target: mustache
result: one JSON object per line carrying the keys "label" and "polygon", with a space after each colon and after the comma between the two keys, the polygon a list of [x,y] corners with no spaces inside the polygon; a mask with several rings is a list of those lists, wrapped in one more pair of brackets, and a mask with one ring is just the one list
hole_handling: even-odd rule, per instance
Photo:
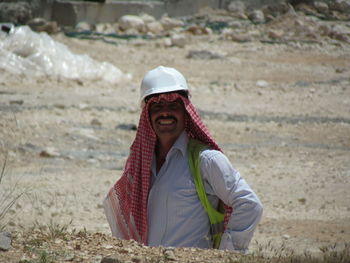
{"label": "mustache", "polygon": [[155,121],[163,120],[167,120],[171,119],[175,121],[177,121],[177,120],[174,116],[170,115],[171,116],[159,116]]}

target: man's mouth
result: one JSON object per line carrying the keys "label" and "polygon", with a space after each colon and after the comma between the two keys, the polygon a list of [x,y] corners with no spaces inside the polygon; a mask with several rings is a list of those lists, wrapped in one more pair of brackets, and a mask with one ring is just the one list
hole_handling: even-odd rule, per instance
{"label": "man's mouth", "polygon": [[176,121],[177,120],[173,117],[171,117],[165,118],[162,117],[157,119],[157,123],[161,125],[171,125],[175,123]]}

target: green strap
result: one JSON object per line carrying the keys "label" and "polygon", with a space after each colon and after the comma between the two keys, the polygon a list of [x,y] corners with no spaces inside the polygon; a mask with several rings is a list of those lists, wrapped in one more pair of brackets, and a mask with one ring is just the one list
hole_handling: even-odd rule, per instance
{"label": "green strap", "polygon": [[222,232],[223,234],[223,228],[224,214],[219,212],[213,208],[208,199],[205,191],[201,175],[200,174],[200,163],[199,156],[200,152],[207,148],[204,144],[194,139],[190,139],[188,146],[188,159],[190,171],[193,177],[197,193],[200,201],[203,207],[208,215],[211,226],[211,230],[213,239],[213,247],[218,248],[220,243]]}

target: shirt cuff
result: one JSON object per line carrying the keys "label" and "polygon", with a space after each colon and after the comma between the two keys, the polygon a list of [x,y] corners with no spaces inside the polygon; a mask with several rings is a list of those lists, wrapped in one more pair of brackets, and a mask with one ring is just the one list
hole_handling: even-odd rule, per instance
{"label": "shirt cuff", "polygon": [[239,235],[237,232],[233,231],[226,230],[223,234],[221,238],[221,240],[219,248],[221,250],[228,250],[242,254],[248,254],[249,250],[248,251],[248,246],[250,242],[250,240],[244,240],[237,238],[235,242],[234,236],[238,234]]}

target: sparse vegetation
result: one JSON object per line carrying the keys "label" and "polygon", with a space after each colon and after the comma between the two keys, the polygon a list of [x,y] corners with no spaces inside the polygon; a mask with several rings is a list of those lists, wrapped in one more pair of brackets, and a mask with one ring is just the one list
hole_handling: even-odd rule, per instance
{"label": "sparse vegetation", "polygon": [[[2,254],[7,263],[35,263],[72,262],[93,262],[100,263],[105,258],[109,260],[105,262],[138,262],[142,263],[171,262],[185,262],[187,263],[194,262],[241,263],[275,263],[279,262],[286,263],[345,263],[350,262],[350,243],[340,244],[336,244],[329,246],[320,247],[320,254],[317,256],[306,253],[301,254],[295,251],[287,249],[283,243],[280,247],[274,247],[269,241],[267,244],[259,246],[256,252],[246,255],[241,255],[229,251],[211,250],[207,250],[191,248],[176,248],[150,247],[144,246],[133,241],[120,240],[100,233],[90,233],[86,231],[67,231],[69,224],[62,225],[51,222],[47,225],[37,226],[31,230],[24,233],[15,233],[13,243],[14,249]],[[172,257],[165,256],[170,250],[172,254]]]}
{"label": "sparse vegetation", "polygon": [[[68,223],[63,225],[56,222],[55,222],[51,219],[49,223],[48,224],[44,224],[40,223],[37,221],[35,222],[33,227],[32,230],[37,230],[42,233],[43,236],[46,236],[47,239],[52,240],[58,238],[65,239],[65,238],[68,233],[69,226],[72,224],[72,220]],[[74,234],[75,232],[76,231],[71,232]]]}
{"label": "sparse vegetation", "polygon": [[2,167],[0,175],[0,231],[4,230],[8,222],[9,221],[5,220],[5,216],[11,208],[21,197],[26,191],[19,191],[17,187],[17,183],[13,186],[7,187],[5,188],[3,179],[4,179],[6,173],[6,169],[7,161],[8,154],[6,153]]}

